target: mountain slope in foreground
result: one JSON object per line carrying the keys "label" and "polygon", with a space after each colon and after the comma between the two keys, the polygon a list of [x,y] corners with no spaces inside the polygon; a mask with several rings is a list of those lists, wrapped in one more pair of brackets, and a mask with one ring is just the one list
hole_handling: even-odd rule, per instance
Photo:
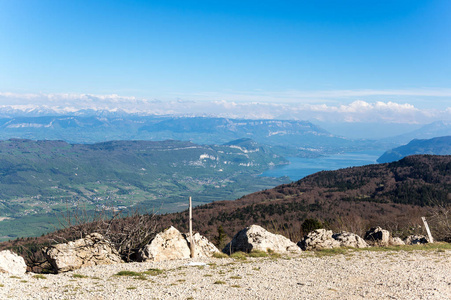
{"label": "mountain slope in foreground", "polygon": [[[451,203],[451,156],[418,155],[407,157],[399,161],[387,164],[380,164],[349,168],[335,171],[324,171],[306,177],[298,181],[248,195],[234,201],[221,201],[199,206],[194,209],[194,228],[212,239],[217,235],[217,229],[220,224],[229,237],[244,227],[253,224],[259,224],[269,229],[289,236],[294,240],[299,239],[302,234],[300,230],[302,222],[308,218],[317,218],[336,230],[346,230],[361,234],[371,226],[382,226],[393,231],[401,231],[421,222],[420,216],[427,215],[439,204],[446,205]],[[172,224],[183,230],[187,230],[187,211],[184,212],[162,216],[162,225]]]}

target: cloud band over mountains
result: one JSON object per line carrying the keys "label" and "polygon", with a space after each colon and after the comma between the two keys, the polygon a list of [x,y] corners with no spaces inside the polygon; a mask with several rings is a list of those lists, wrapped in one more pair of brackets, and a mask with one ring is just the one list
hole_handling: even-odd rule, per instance
{"label": "cloud band over mountains", "polygon": [[[144,115],[174,115],[213,116],[233,118],[260,119],[282,119],[315,120],[331,122],[361,122],[410,123],[424,124],[439,120],[451,120],[451,107],[437,108],[419,108],[410,103],[378,100],[351,100],[343,104],[338,103],[327,98],[326,92],[315,94],[310,95],[311,101],[302,97],[293,95],[281,98],[284,103],[277,103],[261,95],[261,102],[256,95],[254,101],[221,100],[212,95],[196,96],[197,101],[185,100],[151,100],[140,98],[115,95],[67,94],[30,94],[0,93],[0,115],[5,116],[12,114],[76,114],[86,110],[115,112],[120,111],[128,113]],[[451,92],[447,90],[441,90],[427,95],[431,96],[448,98]],[[365,93],[356,91],[342,91],[342,95],[357,95],[364,97]],[[322,97],[326,97],[324,101],[320,101]],[[214,100],[207,100],[202,98],[209,98]],[[414,90],[409,93],[414,95]],[[379,95],[385,95],[381,91]]]}

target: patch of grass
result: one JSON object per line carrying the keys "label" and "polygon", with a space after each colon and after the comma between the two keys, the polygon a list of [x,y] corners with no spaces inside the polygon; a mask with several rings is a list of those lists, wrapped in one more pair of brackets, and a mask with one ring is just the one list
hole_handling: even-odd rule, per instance
{"label": "patch of grass", "polygon": [[347,248],[345,247],[312,251],[308,254],[312,253],[313,255],[321,257],[324,256],[329,256],[342,254],[345,255],[352,255],[352,252],[362,251],[383,252],[395,252],[404,251],[408,252],[417,251],[433,251],[441,253],[451,250],[451,244],[443,242],[438,242],[434,243],[422,244],[413,245],[391,246],[377,246],[365,248]]}
{"label": "patch of grass", "polygon": [[230,255],[231,258],[241,260],[246,260],[248,255],[246,253],[239,251],[237,252],[235,252]]}
{"label": "patch of grass", "polygon": [[149,269],[146,271],[142,273],[144,274],[150,275],[152,276],[156,276],[164,273],[164,271],[160,269],[156,268],[153,268]]}
{"label": "patch of grass", "polygon": [[26,280],[20,280],[20,282],[25,283],[29,282]]}
{"label": "patch of grass", "polygon": [[136,272],[132,271],[124,270],[125,271],[121,271],[115,274],[115,276],[129,276],[135,278],[133,279],[146,280],[148,279],[141,273]]}
{"label": "patch of grass", "polygon": [[325,256],[330,256],[342,254],[346,254],[348,250],[349,249],[343,248],[334,248],[330,249],[323,249],[315,251],[315,255],[320,257]]}
{"label": "patch of grass", "polygon": [[273,258],[280,258],[281,256],[280,254],[276,252],[271,249],[268,248],[267,251],[268,255],[272,257]]}
{"label": "patch of grass", "polygon": [[41,274],[36,274],[38,275],[34,275],[33,278],[40,279],[47,279],[47,277],[45,277],[45,276]]}
{"label": "patch of grass", "polygon": [[20,279],[22,278],[14,275],[12,275],[8,278]]}
{"label": "patch of grass", "polygon": [[72,277],[75,278],[86,278],[89,276],[78,274],[73,274]]}
{"label": "patch of grass", "polygon": [[4,287],[4,284],[0,284],[0,287]]}
{"label": "patch of grass", "polygon": [[214,276],[210,274],[206,274],[202,277],[212,277]]}
{"label": "patch of grass", "polygon": [[229,256],[224,253],[220,252],[215,252],[212,257],[217,258],[229,258],[227,257]]}
{"label": "patch of grass", "polygon": [[134,286],[130,286],[125,289],[130,290],[138,289]]}
{"label": "patch of grass", "polygon": [[183,279],[179,279],[179,280],[176,281],[178,282],[185,282],[187,280]]}
{"label": "patch of grass", "polygon": [[251,251],[248,255],[250,257],[267,257],[270,255],[267,252],[259,250],[255,250]]}
{"label": "patch of grass", "polygon": [[217,269],[218,267],[219,266],[215,263],[209,263],[208,266],[212,269]]}
{"label": "patch of grass", "polygon": [[231,287],[237,288],[241,288],[241,286],[239,285],[231,285]]}
{"label": "patch of grass", "polygon": [[132,271],[125,270],[124,271],[120,271],[114,275],[118,276],[141,276],[141,273],[136,272]]}
{"label": "patch of grass", "polygon": [[215,281],[214,284],[226,284],[226,282],[218,280],[219,281]]}
{"label": "patch of grass", "polygon": [[395,251],[405,251],[409,252],[414,251],[437,251],[444,252],[447,250],[451,250],[451,245],[450,243],[442,242],[435,242],[437,243],[432,243],[412,245],[392,246],[374,247],[354,249],[356,251],[374,251],[378,252]]}
{"label": "patch of grass", "polygon": [[231,276],[230,279],[242,279],[242,277],[240,276]]}

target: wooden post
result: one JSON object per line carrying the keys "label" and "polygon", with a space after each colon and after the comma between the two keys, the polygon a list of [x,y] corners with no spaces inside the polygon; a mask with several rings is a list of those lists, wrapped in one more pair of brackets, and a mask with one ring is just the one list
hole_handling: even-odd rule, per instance
{"label": "wooden post", "polygon": [[429,238],[429,242],[432,243],[434,242],[428,225],[426,221],[426,218],[425,217],[421,217],[427,232]]}
{"label": "wooden post", "polygon": [[189,227],[190,245],[190,254],[191,258],[194,258],[195,256],[195,248],[192,231],[192,199],[193,198],[189,197]]}

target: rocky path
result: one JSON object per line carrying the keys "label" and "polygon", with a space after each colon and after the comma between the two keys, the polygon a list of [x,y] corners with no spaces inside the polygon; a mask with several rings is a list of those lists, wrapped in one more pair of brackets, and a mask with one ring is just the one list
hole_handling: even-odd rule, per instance
{"label": "rocky path", "polygon": [[[224,259],[181,260],[177,261],[136,263],[98,266],[85,268],[72,272],[54,275],[44,275],[28,274],[16,277],[0,273],[0,299],[119,299],[123,300],[142,299],[451,299],[451,251],[440,251],[388,252],[360,251],[330,256],[318,256],[313,253],[305,253],[299,256],[290,258],[250,258],[246,260]],[[192,265],[195,263],[205,263],[205,265]],[[115,275],[121,272],[126,274],[121,276]]]}

